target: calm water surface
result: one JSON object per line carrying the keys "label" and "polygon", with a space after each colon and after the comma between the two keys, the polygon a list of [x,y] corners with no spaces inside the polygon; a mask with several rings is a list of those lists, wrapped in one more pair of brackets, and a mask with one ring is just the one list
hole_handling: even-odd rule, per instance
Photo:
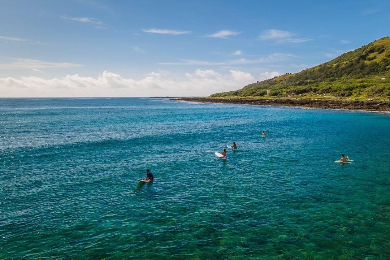
{"label": "calm water surface", "polygon": [[[390,115],[328,110],[313,110],[237,105],[179,103],[158,99],[0,99],[0,259],[273,259],[390,259]],[[238,146],[238,151],[228,150],[228,160],[221,160],[214,156],[234,140]],[[137,180],[144,176],[147,168],[151,168],[156,180],[151,184],[140,184]],[[334,162],[342,153],[349,155],[354,162],[343,165]],[[263,130],[269,134],[264,138],[260,137]]]}

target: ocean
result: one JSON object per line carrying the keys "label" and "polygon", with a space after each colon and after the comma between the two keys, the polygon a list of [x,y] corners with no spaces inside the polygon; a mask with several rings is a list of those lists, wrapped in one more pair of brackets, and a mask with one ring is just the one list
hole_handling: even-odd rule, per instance
{"label": "ocean", "polygon": [[[239,105],[185,103],[155,98],[116,98],[56,99],[0,99],[0,259],[352,259],[390,259],[390,115],[366,112]],[[154,183],[139,183],[149,168],[155,177]],[[227,148],[227,160],[218,159],[213,153],[221,151]],[[336,163],[343,153],[354,161],[344,164]],[[238,150],[228,149],[234,140]],[[267,133],[266,137],[261,136],[262,131]]]}

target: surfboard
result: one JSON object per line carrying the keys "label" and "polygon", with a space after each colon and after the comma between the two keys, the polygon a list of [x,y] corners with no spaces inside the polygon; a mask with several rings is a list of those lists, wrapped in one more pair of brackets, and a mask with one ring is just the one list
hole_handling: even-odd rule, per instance
{"label": "surfboard", "polygon": [[226,159],[226,157],[224,157],[221,153],[215,152],[215,155],[220,158],[222,159]]}
{"label": "surfboard", "polygon": [[138,181],[146,183],[148,182],[152,182],[153,181],[149,180],[142,179]]}
{"label": "surfboard", "polygon": [[333,161],[336,163],[352,163],[353,160],[348,160],[344,162],[340,160]]}

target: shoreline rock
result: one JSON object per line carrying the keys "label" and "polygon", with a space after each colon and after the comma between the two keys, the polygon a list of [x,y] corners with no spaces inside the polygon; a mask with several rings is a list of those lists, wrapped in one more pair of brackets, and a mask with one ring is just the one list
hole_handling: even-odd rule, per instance
{"label": "shoreline rock", "polygon": [[215,103],[238,104],[258,105],[277,106],[300,107],[309,108],[332,109],[360,110],[368,111],[385,112],[390,112],[390,101],[372,100],[365,100],[361,101],[357,100],[332,100],[310,99],[280,99],[276,98],[272,99],[221,99],[215,98],[194,97],[176,98],[172,100],[191,102],[208,103]]}

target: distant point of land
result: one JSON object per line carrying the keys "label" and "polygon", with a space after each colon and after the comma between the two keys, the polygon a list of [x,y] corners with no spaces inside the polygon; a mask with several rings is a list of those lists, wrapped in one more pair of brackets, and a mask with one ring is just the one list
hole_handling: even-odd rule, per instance
{"label": "distant point of land", "polygon": [[250,84],[238,90],[214,94],[208,97],[202,98],[182,98],[181,100],[189,101],[206,102],[232,103],[266,105],[300,106],[305,107],[331,108],[340,109],[359,109],[377,111],[390,111],[390,37],[384,37],[350,52],[345,53],[334,59],[325,63],[309,68],[297,73],[289,73],[270,79]]}

